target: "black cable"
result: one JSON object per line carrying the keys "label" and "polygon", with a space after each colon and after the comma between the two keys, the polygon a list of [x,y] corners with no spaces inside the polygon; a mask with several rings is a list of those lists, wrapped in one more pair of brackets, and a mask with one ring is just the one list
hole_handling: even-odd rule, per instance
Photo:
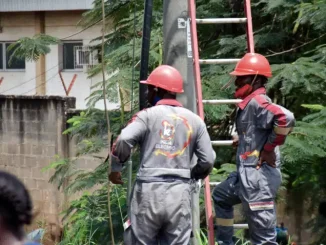
{"label": "black cable", "polygon": [[[151,32],[152,13],[153,7],[153,0],[145,0],[144,20],[143,21],[143,32],[142,43],[141,56],[140,77],[140,81],[145,80],[146,80],[148,75],[149,57],[150,42]],[[143,84],[139,84],[139,109],[142,110],[148,106],[147,101],[147,96],[148,90],[147,85]]]}
{"label": "black cable", "polygon": [[136,30],[136,0],[134,0],[134,16],[133,33],[133,49],[132,66],[132,73],[131,90],[131,97],[130,106],[131,114],[133,114],[133,101],[134,89],[135,71],[135,64],[134,66],[135,58],[135,48]]}
{"label": "black cable", "polygon": [[60,63],[50,68],[44,72],[24,82],[8,89],[0,93],[3,94],[14,89],[19,87],[34,80],[42,75],[46,74],[46,73],[54,68],[59,66],[60,64]]}
{"label": "black cable", "polygon": [[41,86],[42,86],[54,78],[59,74],[57,73],[55,73],[54,76],[51,77],[47,80],[34,88],[28,91],[21,94],[22,95],[24,95],[28,93]]}

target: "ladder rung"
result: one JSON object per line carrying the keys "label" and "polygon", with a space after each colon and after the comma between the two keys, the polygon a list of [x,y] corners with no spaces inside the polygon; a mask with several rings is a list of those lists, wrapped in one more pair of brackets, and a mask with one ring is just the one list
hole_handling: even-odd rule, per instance
{"label": "ladder rung", "polygon": [[235,224],[232,226],[236,229],[249,229],[248,224]]}
{"label": "ladder rung", "polygon": [[215,146],[229,146],[233,144],[233,141],[231,140],[225,140],[221,141],[211,141],[212,145]]}
{"label": "ladder rung", "polygon": [[199,24],[219,24],[236,23],[245,23],[247,22],[247,18],[206,18],[204,19],[196,19],[196,23]]}
{"label": "ladder rung", "polygon": [[216,186],[220,184],[222,182],[210,182],[210,186]]}
{"label": "ladder rung", "polygon": [[200,59],[199,62],[201,64],[231,64],[236,63],[241,60],[239,59],[231,58],[233,59]]}
{"label": "ladder rung", "polygon": [[202,102],[205,104],[237,104],[242,102],[242,100],[240,99],[222,99],[218,100],[203,100]]}

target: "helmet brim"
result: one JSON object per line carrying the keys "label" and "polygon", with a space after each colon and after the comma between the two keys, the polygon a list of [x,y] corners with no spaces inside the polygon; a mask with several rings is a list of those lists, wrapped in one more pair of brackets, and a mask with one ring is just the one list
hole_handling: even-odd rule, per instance
{"label": "helmet brim", "polygon": [[149,85],[160,88],[169,92],[176,93],[184,93],[184,92],[183,88],[181,91],[177,91],[171,90],[161,86],[157,85],[156,86],[150,83],[146,80],[141,80],[140,83],[143,84]]}
{"label": "helmet brim", "polygon": [[229,74],[235,76],[240,76],[253,75],[253,74],[246,72],[244,72],[234,71]]}
{"label": "helmet brim", "polygon": [[[256,74],[248,72],[246,72],[234,71],[229,74],[235,76],[241,76],[258,75],[260,74]],[[267,77],[272,77],[272,75],[262,74],[260,75]]]}

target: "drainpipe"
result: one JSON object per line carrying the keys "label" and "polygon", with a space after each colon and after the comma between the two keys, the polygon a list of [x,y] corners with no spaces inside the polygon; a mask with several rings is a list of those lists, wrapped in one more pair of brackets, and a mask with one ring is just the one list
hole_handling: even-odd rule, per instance
{"label": "drainpipe", "polygon": [[[41,55],[39,59],[36,63],[36,81],[35,88],[36,86],[36,91],[35,91],[37,95],[46,95],[46,65],[45,56]],[[35,12],[35,34],[45,34],[45,12]]]}

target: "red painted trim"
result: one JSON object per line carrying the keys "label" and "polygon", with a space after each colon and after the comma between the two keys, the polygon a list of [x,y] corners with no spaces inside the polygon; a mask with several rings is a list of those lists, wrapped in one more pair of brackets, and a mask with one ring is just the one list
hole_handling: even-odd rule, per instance
{"label": "red painted trim", "polygon": [[67,97],[68,94],[67,89],[63,78],[62,75],[61,71],[59,71],[59,74],[63,87]]}
{"label": "red painted trim", "polygon": [[67,91],[67,96],[68,96],[76,80],[77,76],[77,74],[74,74],[74,76],[71,82]]}

